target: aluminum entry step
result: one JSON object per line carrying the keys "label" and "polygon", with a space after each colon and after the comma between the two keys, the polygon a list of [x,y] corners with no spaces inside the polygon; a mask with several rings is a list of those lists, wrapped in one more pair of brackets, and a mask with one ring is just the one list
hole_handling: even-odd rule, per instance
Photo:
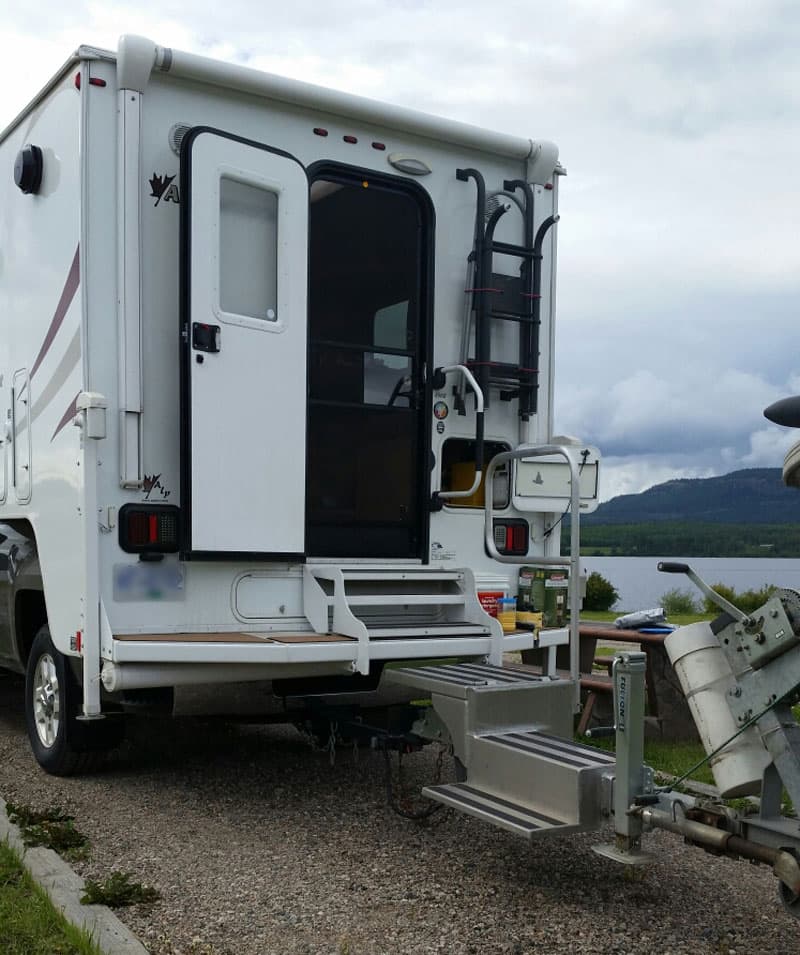
{"label": "aluminum entry step", "polygon": [[498,744],[577,770],[596,768],[600,767],[607,768],[614,765],[616,761],[613,754],[596,748],[539,732],[511,732],[496,734],[484,734],[480,736],[481,741]]}
{"label": "aluminum entry step", "polygon": [[488,664],[476,663],[459,663],[457,664],[437,664],[428,666],[399,668],[386,671],[386,677],[395,682],[430,692],[436,692],[464,699],[468,689],[496,689],[512,687],[535,686],[552,682],[547,678],[523,668],[509,667],[499,667]]}
{"label": "aluminum entry step", "polygon": [[427,787],[422,790],[423,795],[457,810],[521,836],[530,840],[543,835],[560,835],[579,830],[580,827],[475,788],[466,783],[454,783]]}

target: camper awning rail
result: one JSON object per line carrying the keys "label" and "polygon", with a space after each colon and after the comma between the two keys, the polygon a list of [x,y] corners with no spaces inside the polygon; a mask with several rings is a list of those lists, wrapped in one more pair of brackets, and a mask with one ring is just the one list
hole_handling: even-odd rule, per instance
{"label": "camper awning rail", "polygon": [[263,97],[289,104],[354,119],[366,123],[386,127],[464,147],[501,155],[524,161],[535,157],[541,146],[532,140],[486,130],[472,125],[427,114],[423,112],[362,97],[234,64],[229,64],[191,53],[156,46],[154,69],[185,80],[201,82]]}

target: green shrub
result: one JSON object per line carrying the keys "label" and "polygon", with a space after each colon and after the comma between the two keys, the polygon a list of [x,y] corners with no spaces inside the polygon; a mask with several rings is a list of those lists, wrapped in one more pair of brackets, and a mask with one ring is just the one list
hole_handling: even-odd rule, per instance
{"label": "green shrub", "polygon": [[667,591],[660,598],[660,604],[663,608],[667,616],[672,616],[694,614],[697,612],[697,604],[694,595],[688,591],[675,588]]}
{"label": "green shrub", "polygon": [[18,825],[25,846],[34,847],[44,847],[52,849],[69,861],[82,861],[88,857],[88,841],[86,836],[74,827],[74,816],[69,815],[57,806],[39,812],[28,806],[9,803],[5,806],[10,821]]}
{"label": "green shrub", "polygon": [[[711,586],[718,593],[745,613],[750,614],[762,606],[777,589],[774,585],[765,585],[757,590],[751,589],[737,593],[735,589],[721,583],[717,583]],[[704,610],[708,613],[717,613],[720,608],[707,596],[704,600]]]}
{"label": "green shrub", "polygon": [[611,583],[598,572],[592,572],[587,578],[586,594],[583,604],[583,609],[591,611],[609,611],[619,598],[619,593]]}
{"label": "green shrub", "polygon": [[129,874],[114,870],[102,883],[86,878],[84,893],[80,900],[82,904],[100,904],[114,908],[138,904],[151,904],[160,898],[159,892],[154,888],[131,880]]}

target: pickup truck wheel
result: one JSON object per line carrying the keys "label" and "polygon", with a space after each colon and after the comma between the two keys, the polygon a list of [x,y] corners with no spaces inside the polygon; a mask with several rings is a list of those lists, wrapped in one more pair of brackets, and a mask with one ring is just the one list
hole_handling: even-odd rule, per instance
{"label": "pickup truck wheel", "polygon": [[54,648],[47,626],[43,626],[35,637],[28,660],[26,672],[25,707],[26,722],[30,743],[36,760],[45,771],[54,775],[70,775],[86,771],[94,767],[103,752],[117,745],[121,740],[124,727],[121,718],[107,718],[96,723],[83,723],[78,721],[81,692],[64,656]]}

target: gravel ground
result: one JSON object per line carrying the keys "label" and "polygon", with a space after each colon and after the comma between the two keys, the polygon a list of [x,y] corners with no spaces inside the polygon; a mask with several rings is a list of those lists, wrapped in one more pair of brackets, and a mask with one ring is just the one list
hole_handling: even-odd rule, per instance
{"label": "gravel ground", "polygon": [[[77,779],[54,779],[39,771],[30,754],[22,718],[22,679],[0,671],[0,793],[6,799],[42,808],[57,805],[69,810],[91,841],[91,860],[74,866],[82,875],[99,878],[116,867],[159,889],[163,898],[152,906],[118,910],[121,917],[155,955],[362,955],[428,953],[606,953],[681,955],[768,953],[795,955],[800,949],[800,924],[785,913],[777,900],[775,879],[767,869],[712,857],[663,832],[647,838],[655,862],[634,878],[589,850],[610,832],[538,841],[530,846],[510,835],[444,809],[424,824],[398,818],[386,805],[382,757],[340,748],[333,768],[326,753],[313,752],[293,728],[226,725],[188,720],[138,720],[124,748],[101,773]],[[426,751],[406,758],[408,771],[422,783],[434,775],[434,752]]]}

